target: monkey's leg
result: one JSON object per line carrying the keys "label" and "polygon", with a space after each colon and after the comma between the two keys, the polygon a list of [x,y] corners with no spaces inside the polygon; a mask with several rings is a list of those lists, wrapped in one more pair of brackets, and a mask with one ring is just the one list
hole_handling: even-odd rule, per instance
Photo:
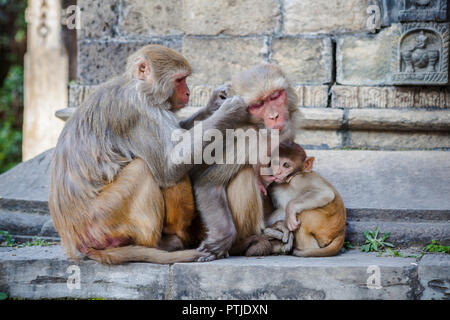
{"label": "monkey's leg", "polygon": [[207,230],[207,235],[197,250],[207,253],[207,257],[200,257],[198,261],[208,261],[227,256],[230,248],[236,236],[236,231],[228,204],[224,185],[215,185],[209,182],[199,181],[194,184],[195,193],[198,207],[200,213]]}
{"label": "monkey's leg", "polygon": [[[260,192],[257,185],[253,168],[249,167],[245,167],[236,175],[227,187],[227,193],[229,206],[231,210],[233,219],[237,232],[237,238],[234,244],[233,254],[244,254],[248,256],[259,256],[271,254],[271,245],[267,237],[261,235],[261,231],[264,227],[263,214],[263,205]],[[242,248],[242,242],[250,244],[247,248]],[[246,241],[249,237],[253,240],[250,242]],[[237,250],[238,248],[244,250]]]}
{"label": "monkey's leg", "polygon": [[295,232],[294,236],[295,244],[294,246],[295,250],[315,249],[320,248],[320,247],[317,241],[303,222],[299,229]]}
{"label": "monkey's leg", "polygon": [[122,246],[118,243],[101,248],[90,247],[87,251],[87,256],[103,263],[114,264],[132,261],[138,261],[158,263],[189,262],[202,255],[195,250],[190,250],[171,252],[155,249],[161,236],[164,214],[164,200],[158,184],[152,175],[145,162],[137,158],[124,168],[115,181],[104,188],[93,205],[96,210],[103,210],[103,217],[109,217],[105,222],[100,220],[95,223],[107,225],[111,233],[108,237],[123,239],[129,239],[136,246]]}
{"label": "monkey's leg", "polygon": [[191,243],[190,236],[188,230],[192,222],[195,217],[194,198],[190,180],[188,175],[173,187],[161,189],[164,197],[165,211],[165,219],[163,229],[163,233],[167,235],[175,235],[181,239],[183,245],[188,247]]}

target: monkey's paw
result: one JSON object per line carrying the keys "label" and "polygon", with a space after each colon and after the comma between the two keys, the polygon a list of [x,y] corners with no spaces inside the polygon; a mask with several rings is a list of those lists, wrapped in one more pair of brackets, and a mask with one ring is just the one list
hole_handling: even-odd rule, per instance
{"label": "monkey's paw", "polygon": [[225,239],[217,241],[205,239],[207,240],[203,241],[197,250],[200,252],[207,254],[203,257],[199,257],[196,261],[203,262],[212,261],[217,259],[224,258],[228,257],[229,255],[228,251],[231,246],[232,242],[228,243],[229,241]]}
{"label": "monkey's paw", "polygon": [[226,114],[228,119],[234,123],[238,124],[240,122],[247,122],[249,117],[248,109],[247,105],[241,97],[237,96],[233,96],[233,97],[226,99],[220,108]]}
{"label": "monkey's paw", "polygon": [[219,109],[226,99],[230,97],[231,93],[231,83],[228,82],[224,84],[217,87],[213,90],[212,94],[207,106],[208,111],[212,113]]}
{"label": "monkey's paw", "polygon": [[281,220],[266,228],[263,233],[272,238],[274,238],[280,240],[284,243],[288,243],[291,236],[293,237],[292,233],[287,227],[284,221],[282,220]]}

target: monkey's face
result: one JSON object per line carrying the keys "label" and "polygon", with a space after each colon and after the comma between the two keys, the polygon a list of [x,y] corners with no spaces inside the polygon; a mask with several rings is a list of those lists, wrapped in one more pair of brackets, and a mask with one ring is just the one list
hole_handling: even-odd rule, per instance
{"label": "monkey's face", "polygon": [[285,183],[291,174],[299,170],[297,163],[288,158],[284,157],[280,157],[273,160],[271,165],[272,171],[272,175],[268,176],[261,176],[262,180],[266,182],[274,182],[278,184]]}
{"label": "monkey's face", "polygon": [[174,76],[174,88],[173,93],[170,99],[171,105],[174,110],[178,110],[184,107],[188,104],[189,100],[190,92],[189,88],[188,88],[186,80],[188,75],[184,73],[181,73]]}
{"label": "monkey's face", "polygon": [[270,92],[262,98],[255,101],[250,102],[248,110],[252,117],[257,119],[263,122],[266,128],[271,129],[276,129],[282,131],[286,124],[287,120],[287,100],[286,91],[283,89],[278,89]]}

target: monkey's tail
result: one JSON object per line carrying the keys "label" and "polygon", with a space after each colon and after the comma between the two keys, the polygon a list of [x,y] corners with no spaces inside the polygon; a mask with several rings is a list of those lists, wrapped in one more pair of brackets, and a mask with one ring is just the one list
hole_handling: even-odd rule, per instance
{"label": "monkey's tail", "polygon": [[183,250],[171,252],[158,249],[140,246],[125,246],[123,247],[119,247],[97,250],[92,248],[88,249],[85,255],[90,258],[104,264],[119,264],[127,262],[145,262],[161,264],[167,264],[181,262],[193,262],[197,258],[203,256],[204,254],[196,250]]}
{"label": "monkey's tail", "polygon": [[327,246],[322,248],[301,250],[295,249],[294,250],[292,254],[295,256],[302,257],[324,257],[333,256],[337,254],[340,250],[342,247],[344,242],[345,234],[342,234],[333,239],[333,241]]}

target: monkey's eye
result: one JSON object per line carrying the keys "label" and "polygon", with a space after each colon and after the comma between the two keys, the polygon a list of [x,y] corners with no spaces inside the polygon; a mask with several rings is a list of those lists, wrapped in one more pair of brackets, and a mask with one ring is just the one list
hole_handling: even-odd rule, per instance
{"label": "monkey's eye", "polygon": [[255,110],[260,108],[264,105],[264,101],[260,101],[260,102],[250,105],[249,108],[251,110]]}
{"label": "monkey's eye", "polygon": [[277,91],[273,93],[270,97],[270,100],[275,100],[279,97],[280,97],[282,91],[281,90],[277,90]]}
{"label": "monkey's eye", "polygon": [[290,164],[286,162],[284,164],[283,162],[283,167],[286,168],[290,168]]}

